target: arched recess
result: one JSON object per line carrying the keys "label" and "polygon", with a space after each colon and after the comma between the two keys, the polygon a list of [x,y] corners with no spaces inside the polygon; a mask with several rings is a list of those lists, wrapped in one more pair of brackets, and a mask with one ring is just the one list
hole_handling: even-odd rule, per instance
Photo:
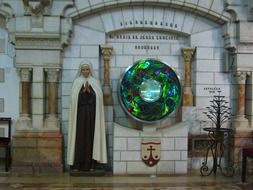
{"label": "arched recess", "polygon": [[[194,115],[191,115],[193,123],[198,120],[204,120],[202,114],[204,108],[209,105],[209,100],[213,95],[210,89],[217,87],[223,90],[225,96],[229,98],[230,94],[230,85],[229,75],[222,72],[224,46],[224,42],[222,38],[222,27],[231,19],[225,12],[212,9],[211,2],[208,9],[199,5],[195,5],[187,3],[169,3],[137,1],[125,3],[118,1],[110,1],[110,5],[105,3],[90,5],[78,4],[73,8],[66,10],[65,15],[72,19],[73,29],[72,37],[68,46],[65,50],[63,59],[62,82],[62,103],[61,108],[63,129],[63,133],[67,136],[68,110],[69,96],[72,82],[75,76],[77,68],[82,60],[87,60],[92,63],[95,73],[95,77],[99,78],[102,84],[104,79],[103,72],[104,67],[100,50],[100,46],[107,43],[113,47],[113,53],[110,59],[110,81],[113,97],[113,113],[107,114],[114,114],[113,120],[107,121],[109,137],[112,132],[111,122],[118,122],[127,127],[140,127],[138,123],[128,118],[122,109],[118,101],[117,90],[119,79],[124,70],[135,61],[142,58],[147,57],[162,59],[171,65],[177,71],[183,83],[184,79],[184,63],[181,52],[182,47],[198,47],[192,68],[192,78],[193,91],[195,98],[195,108]],[[169,126],[174,123],[177,118],[165,120],[158,123],[161,128]],[[196,123],[190,130],[197,133],[201,132],[201,125]],[[109,154],[112,161],[112,144],[109,142]],[[139,39],[142,35],[146,39]],[[139,38],[132,38],[136,36]]]}
{"label": "arched recess", "polygon": [[[146,56],[161,58],[168,62],[172,63],[172,65],[178,72],[182,80],[184,80],[183,72],[184,70],[184,65],[178,63],[183,63],[181,52],[181,47],[198,47],[197,58],[193,67],[194,96],[209,97],[205,93],[203,89],[197,89],[195,84],[199,84],[215,86],[219,82],[218,78],[228,77],[222,74],[222,54],[224,50],[224,45],[222,37],[222,25],[229,21],[228,14],[218,10],[212,10],[212,5],[210,4],[209,8],[205,8],[198,5],[193,5],[186,2],[182,4],[173,2],[169,3],[155,3],[140,1],[129,4],[118,1],[118,3],[113,3],[106,5],[99,4],[83,8],[79,8],[73,12],[69,11],[67,14],[73,19],[73,34],[71,42],[65,53],[63,76],[69,76],[62,79],[64,84],[71,84],[74,74],[74,70],[82,59],[87,59],[92,62],[98,78],[103,79],[103,66],[99,52],[99,45],[107,43],[113,45],[114,53],[111,58],[111,79],[112,89],[114,93],[115,107],[119,108],[116,92],[117,90],[117,80],[126,67],[133,63],[137,59]],[[150,53],[139,54],[137,53],[135,44],[138,40],[132,38],[135,31],[139,37],[143,33],[149,37],[164,36],[170,39],[175,35],[177,40],[171,42],[171,40],[166,41],[142,42],[140,43],[149,43],[154,44],[161,43],[157,52],[149,54]],[[205,107],[208,101],[204,97],[204,104],[199,105],[202,100],[196,100],[196,106]],[[202,82],[201,80],[207,73],[211,80]],[[132,48],[133,58],[130,52],[121,53],[127,49]],[[125,43],[132,47],[121,46],[120,43]],[[130,33],[132,39],[128,40],[123,38],[128,38]],[[218,84],[225,86],[228,80],[225,80],[225,84]],[[123,112],[119,111],[118,113],[122,116]],[[64,95],[68,96],[67,91]],[[208,65],[209,69],[204,65]],[[228,91],[226,95],[230,95]]]}

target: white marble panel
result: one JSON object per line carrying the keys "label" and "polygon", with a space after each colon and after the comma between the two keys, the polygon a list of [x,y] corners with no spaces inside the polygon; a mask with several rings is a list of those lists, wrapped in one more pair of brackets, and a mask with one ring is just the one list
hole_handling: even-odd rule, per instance
{"label": "white marble panel", "polygon": [[146,165],[141,161],[140,162],[136,161],[134,163],[134,161],[132,162],[128,162],[127,165],[127,173],[130,174],[154,174],[156,170],[156,167],[149,167]]}
{"label": "white marble panel", "polygon": [[44,31],[47,32],[59,33],[60,31],[60,17],[45,17],[43,18],[44,24]]}
{"label": "white marble panel", "polygon": [[121,68],[111,68],[111,69],[110,73],[111,71],[110,78],[113,79],[119,79],[121,75]]}
{"label": "white marble panel", "polygon": [[68,82],[70,83],[63,83],[62,85],[62,89],[61,94],[62,96],[66,96],[69,97],[71,91],[72,83],[73,82]]}
{"label": "white marble panel", "polygon": [[121,151],[121,161],[140,161],[141,159],[140,151]]}
{"label": "white marble panel", "polygon": [[182,110],[182,121],[187,122],[194,122],[192,121],[196,120],[196,107],[192,107],[188,106],[187,107],[183,107],[181,108]]}
{"label": "white marble panel", "polygon": [[162,152],[164,150],[174,150],[175,148],[175,143],[174,138],[162,138],[161,141],[161,148]]}
{"label": "white marble panel", "polygon": [[188,136],[188,123],[184,122],[181,122],[176,124],[171,127],[164,129],[161,130],[162,135],[165,137],[184,137]]}
{"label": "white marble panel", "polygon": [[171,160],[169,161],[176,160],[180,160],[181,158],[180,151],[161,151],[161,160]]}
{"label": "white marble panel", "polygon": [[223,2],[219,0],[214,0],[212,3],[211,9],[215,12],[219,14],[225,13],[224,12],[224,2]]}
{"label": "white marble panel", "polygon": [[[224,41],[221,34],[221,29],[216,29],[216,28],[211,30],[200,32],[201,33],[192,34],[191,37],[191,44],[195,45],[193,46],[211,47],[223,47],[224,45],[223,41]],[[206,40],[203,40],[204,39]]]}
{"label": "white marble panel", "polygon": [[[210,30],[211,29],[216,28],[220,28],[219,24],[217,24],[210,20],[206,19],[202,17],[197,17],[197,19],[195,21],[194,28],[193,26],[192,34],[201,32]],[[194,45],[194,43],[190,43],[193,45]]]}
{"label": "white marble panel", "polygon": [[157,173],[160,174],[174,174],[175,172],[175,162],[173,161],[164,161],[160,160],[157,165]]}
{"label": "white marble panel", "polygon": [[[164,9],[162,8],[155,8],[154,11],[154,16],[153,20],[155,25],[154,26],[159,28],[163,28],[164,26],[163,19],[164,21]],[[162,26],[161,24],[162,22]]]}
{"label": "white marble panel", "polygon": [[170,55],[174,55],[181,56],[182,55],[181,50],[184,46],[185,48],[185,44],[171,44],[171,50]]}
{"label": "white marble panel", "polygon": [[216,84],[226,84],[230,85],[231,83],[232,77],[230,73],[219,73],[218,72],[214,73],[215,78],[214,76],[215,85]]}
{"label": "white marble panel", "polygon": [[121,43],[111,43],[109,44],[113,46],[113,51],[115,55],[122,55],[123,53],[123,44]]}
{"label": "white marble panel", "polygon": [[71,45],[67,47],[64,52],[64,57],[71,58],[75,58],[80,57],[80,51],[81,53],[80,48],[80,46]]}
{"label": "white marble panel", "polygon": [[85,57],[85,58],[89,57],[98,58],[99,56],[99,46],[95,45],[96,46],[91,46],[92,45],[88,46],[81,46],[81,57]]}
{"label": "white marble panel", "polygon": [[79,58],[65,57],[63,60],[63,69],[65,70],[69,70],[73,69],[74,71],[74,68],[77,72],[77,68],[78,70],[80,63],[85,59],[83,58]]}
{"label": "white marble panel", "polygon": [[113,154],[113,160],[116,161],[120,161],[120,151],[114,151]]}
{"label": "white marble panel", "polygon": [[180,173],[183,174],[187,173],[187,161],[176,161],[175,164],[175,173],[180,174]]}
{"label": "white marble panel", "polygon": [[67,121],[68,119],[69,109],[62,109],[61,117],[63,121]]}
{"label": "white marble panel", "polygon": [[191,34],[194,23],[194,22],[196,18],[195,16],[189,13],[186,13],[184,21],[182,28],[182,32],[189,34]]}
{"label": "white marble panel", "polygon": [[44,71],[42,67],[33,67],[32,73],[33,71],[32,75],[33,81],[34,83],[39,82],[43,82],[44,76]]}
{"label": "white marble panel", "polygon": [[33,83],[32,86],[32,97],[35,98],[43,98],[44,96],[44,83]]}
{"label": "white marble panel", "polygon": [[[145,26],[153,26],[155,20],[154,19],[154,13],[152,12],[154,12],[153,8],[148,7],[144,9],[144,17],[143,15],[144,19]],[[146,21],[147,23],[148,24],[145,23]]]}
{"label": "white marble panel", "polygon": [[105,31],[105,30],[102,19],[101,18],[99,14],[96,15],[88,16],[87,16],[79,20],[78,24],[85,27],[96,30],[97,31],[101,31],[101,32]]}
{"label": "white marble panel", "polygon": [[166,9],[164,13],[164,19],[165,25],[167,22],[168,26],[165,27],[171,28],[170,24],[172,23],[172,25],[174,21],[174,17],[175,11],[171,9]]}
{"label": "white marble panel", "polygon": [[203,72],[200,72],[196,73],[196,84],[214,84],[214,73]]}
{"label": "white marble panel", "polygon": [[116,56],[116,66],[119,67],[124,67],[124,68],[128,67],[128,66],[133,64],[134,63],[133,56],[121,55],[123,56]]}
{"label": "white marble panel", "polygon": [[214,53],[213,48],[203,47],[199,47],[197,48],[196,57],[198,59],[213,59],[214,57]]}
{"label": "white marble panel", "polygon": [[175,11],[174,22],[174,29],[178,31],[182,31],[182,28],[185,20],[186,14],[185,12],[181,11]]}
{"label": "white marble panel", "polygon": [[75,78],[77,71],[78,70],[64,70],[62,73],[62,80],[63,82],[67,82],[72,83]]}
{"label": "white marble panel", "polygon": [[77,45],[90,44],[94,45],[95,44],[105,44],[105,33],[92,29],[82,26],[78,25],[74,25],[74,34],[71,40],[72,44]]}
{"label": "white marble panel", "polygon": [[[143,19],[144,12],[143,7],[136,7],[134,8],[133,9],[134,26],[137,27],[143,27],[144,23],[143,24],[144,17]],[[137,24],[136,22],[137,20]]]}
{"label": "white marble panel", "polygon": [[33,99],[32,102],[32,113],[35,114],[44,114],[44,103],[43,99]]}
{"label": "white marble panel", "polygon": [[113,164],[113,173],[116,174],[126,174],[127,172],[127,163],[125,162],[118,162],[114,161]]}
{"label": "white marble panel", "polygon": [[250,70],[249,68],[253,69],[253,65],[252,62],[253,58],[253,54],[237,54],[237,67],[240,68],[248,68],[248,70]]}
{"label": "white marble panel", "polygon": [[15,21],[16,27],[16,32],[23,32],[30,31],[30,29],[31,21],[29,17],[16,17],[16,23]]}
{"label": "white marble panel", "polygon": [[187,160],[188,158],[188,151],[181,151],[181,160]]}
{"label": "white marble panel", "polygon": [[186,138],[182,138],[178,137],[179,138],[175,138],[175,150],[187,150],[188,146],[188,138],[184,137]]}
{"label": "white marble panel", "polygon": [[112,18],[114,25],[115,29],[119,29],[124,27],[124,23],[123,25],[124,22],[122,13],[121,9],[116,9],[112,11]]}
{"label": "white marble panel", "polygon": [[180,62],[179,61],[179,57],[177,56],[163,56],[159,55],[159,59],[165,62],[169,65],[174,69],[179,67]]}
{"label": "white marble panel", "polygon": [[75,0],[75,4],[76,6],[75,7],[79,8],[79,10],[85,9],[89,9],[90,7],[90,2],[88,1],[79,0]]}
{"label": "white marble panel", "polygon": [[114,137],[114,150],[122,150],[120,151],[124,150],[127,150],[127,138],[124,138]]}
{"label": "white marble panel", "polygon": [[141,148],[141,139],[139,138],[128,138],[127,141],[127,150],[140,150]]}
{"label": "white marble panel", "polygon": [[205,59],[198,59],[196,62],[196,71],[204,71],[213,72],[217,72],[221,71],[222,65],[221,67],[222,62],[221,60]]}
{"label": "white marble panel", "polygon": [[[122,11],[125,28],[126,27],[128,26],[130,21],[134,22],[133,21],[133,18],[134,20],[133,15],[132,9],[126,8],[122,8]],[[126,24],[127,22],[127,26]]]}
{"label": "white marble panel", "polygon": [[115,30],[114,24],[113,21],[111,12],[105,12],[101,15],[101,19],[102,19],[105,30],[105,32],[109,32]]}
{"label": "white marble panel", "polygon": [[225,48],[223,47],[216,47],[218,48],[214,47],[214,59],[216,59],[220,60],[221,64],[225,64],[224,56]]}
{"label": "white marble panel", "polygon": [[128,128],[118,125],[120,124],[114,123],[114,136],[117,137],[139,137],[140,135],[140,131],[133,129]]}
{"label": "white marble panel", "polygon": [[89,0],[91,6],[100,5],[98,4],[103,4],[105,2],[102,0]]}

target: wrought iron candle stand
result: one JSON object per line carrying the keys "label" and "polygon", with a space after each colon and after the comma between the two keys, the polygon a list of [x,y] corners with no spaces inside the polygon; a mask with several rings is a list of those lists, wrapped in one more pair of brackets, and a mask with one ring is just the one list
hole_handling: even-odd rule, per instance
{"label": "wrought iron candle stand", "polygon": [[[225,99],[225,96],[221,96],[218,90],[219,95],[215,95],[211,102],[211,106],[207,108],[209,112],[204,112],[210,120],[214,123],[216,127],[212,127],[204,128],[204,131],[207,131],[210,141],[208,145],[207,150],[204,161],[201,166],[200,171],[202,176],[208,176],[212,173],[216,174],[217,169],[220,169],[221,173],[225,176],[234,176],[234,171],[233,162],[230,157],[230,149],[229,144],[231,135],[233,131],[227,128],[221,128],[221,126],[231,118],[231,108],[228,107],[228,103]],[[212,167],[208,167],[208,157],[211,153],[213,162]],[[224,163],[222,163],[222,158],[224,159]],[[222,164],[225,165],[226,166],[222,166]]]}

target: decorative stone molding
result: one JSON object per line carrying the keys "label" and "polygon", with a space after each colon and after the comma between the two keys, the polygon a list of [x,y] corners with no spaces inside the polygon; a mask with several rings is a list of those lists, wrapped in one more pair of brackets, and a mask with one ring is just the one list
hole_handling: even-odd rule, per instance
{"label": "decorative stone molding", "polygon": [[53,0],[23,0],[24,7],[25,11],[25,15],[37,15],[35,16],[42,15],[50,15],[51,13],[52,4]]}
{"label": "decorative stone molding", "polygon": [[48,50],[55,49],[61,49],[60,38],[60,36],[59,35],[55,36],[36,36],[35,38],[35,34],[32,34],[31,36],[19,34],[17,36],[16,34],[15,45],[16,49],[44,49]]}

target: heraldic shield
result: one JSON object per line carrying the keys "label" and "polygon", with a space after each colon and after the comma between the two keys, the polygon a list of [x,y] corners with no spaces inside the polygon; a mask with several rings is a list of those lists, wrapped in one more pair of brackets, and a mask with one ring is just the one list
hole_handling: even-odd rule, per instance
{"label": "heraldic shield", "polygon": [[159,141],[142,141],[141,148],[141,156],[144,163],[150,167],[154,166],[155,165],[159,162],[160,158],[160,148],[161,142]]}

